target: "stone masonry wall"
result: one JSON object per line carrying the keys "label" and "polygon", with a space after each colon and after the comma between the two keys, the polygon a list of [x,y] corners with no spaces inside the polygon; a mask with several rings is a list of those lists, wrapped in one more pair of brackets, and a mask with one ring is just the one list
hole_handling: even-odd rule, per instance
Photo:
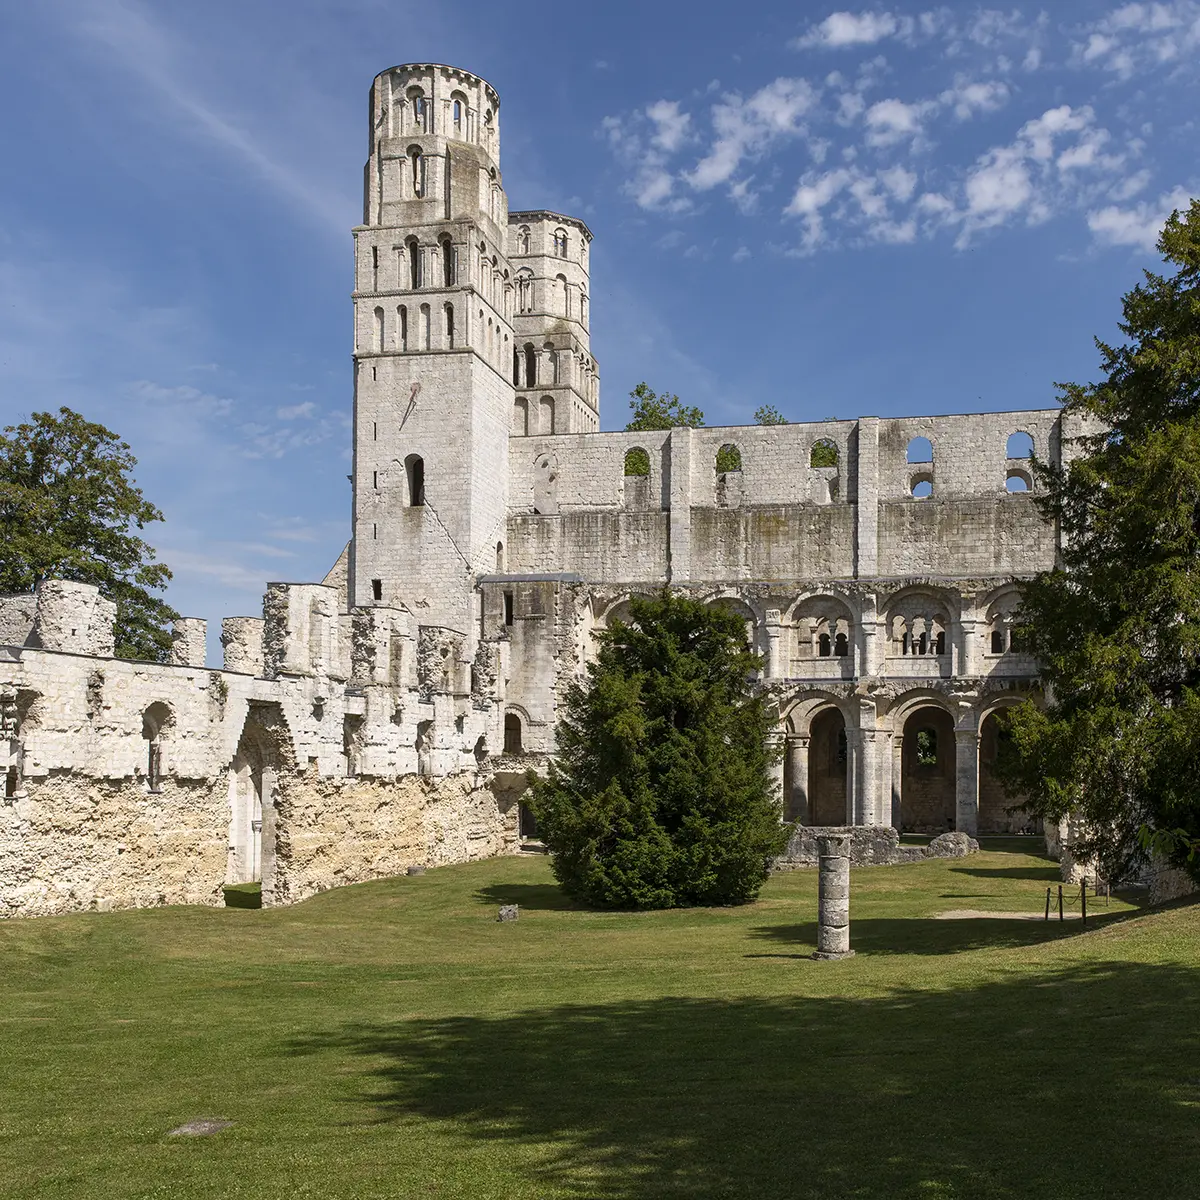
{"label": "stone masonry wall", "polygon": [[442,778],[426,778],[410,775],[395,779],[323,778],[310,771],[280,781],[273,903],[290,904],[335,886],[401,874],[411,865],[438,866],[496,856],[518,850],[515,805],[502,813],[485,775],[466,772]]}

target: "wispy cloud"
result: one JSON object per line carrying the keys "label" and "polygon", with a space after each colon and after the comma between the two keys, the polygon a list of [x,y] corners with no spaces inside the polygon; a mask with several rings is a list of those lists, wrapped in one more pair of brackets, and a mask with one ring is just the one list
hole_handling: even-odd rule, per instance
{"label": "wispy cloud", "polygon": [[62,16],[62,32],[91,46],[107,65],[120,70],[151,92],[173,135],[181,130],[238,162],[297,213],[341,238],[355,207],[350,195],[331,190],[318,178],[297,170],[293,161],[272,151],[279,139],[255,136],[248,114],[232,111],[214,96],[204,94],[200,74],[188,68],[187,46],[148,7],[135,0],[56,0],[52,9]]}

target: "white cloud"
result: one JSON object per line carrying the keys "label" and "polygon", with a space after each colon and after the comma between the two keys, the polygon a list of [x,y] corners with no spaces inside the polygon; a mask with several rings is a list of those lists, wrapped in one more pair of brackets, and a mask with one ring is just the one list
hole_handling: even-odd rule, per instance
{"label": "white cloud", "polygon": [[900,165],[897,165],[879,172],[878,178],[892,196],[898,201],[905,202],[911,198],[915,189],[917,178],[916,174]]}
{"label": "white cloud", "polygon": [[867,130],[865,141],[872,147],[886,147],[908,139],[917,140],[923,132],[923,121],[937,109],[937,102],[927,101],[909,104],[895,98],[890,98],[873,104],[866,112],[864,120]]}
{"label": "white cloud", "polygon": [[745,157],[757,155],[779,140],[803,135],[807,131],[802,119],[813,107],[820,93],[806,79],[780,77],[745,99],[737,94],[731,94],[712,108],[712,122],[716,137],[708,152],[685,177],[693,188],[703,192],[731,179]]}
{"label": "white cloud", "polygon": [[688,138],[691,120],[690,114],[681,111],[679,102],[662,99],[648,106],[645,113],[654,125],[654,132],[651,137],[651,144],[668,154],[674,153],[682,147]]}
{"label": "white cloud", "polygon": [[1170,67],[1192,60],[1200,46],[1200,4],[1195,0],[1172,0],[1168,3],[1128,3],[1114,10],[1082,32],[1084,36],[1073,44],[1073,59],[1076,65],[1098,67],[1114,74],[1121,80],[1128,80],[1138,73]]}
{"label": "white cloud", "polygon": [[835,48],[870,45],[895,36],[906,36],[912,32],[914,22],[908,17],[899,17],[889,12],[866,12],[859,14],[841,11],[832,13],[803,36],[794,40],[793,45],[802,48],[814,47]]}
{"label": "white cloud", "polygon": [[1087,212],[1087,226],[1099,243],[1112,246],[1132,246],[1147,251],[1153,251],[1165,221],[1174,209],[1187,209],[1192,197],[1184,188],[1176,188],[1154,201],[1143,202],[1132,208],[1123,208],[1114,205]]}
{"label": "white cloud", "polygon": [[295,405],[276,408],[276,417],[281,420],[287,421],[299,419],[306,419],[312,417],[316,411],[316,406],[311,400]]}
{"label": "white cloud", "polygon": [[967,120],[976,113],[985,113],[997,111],[1007,103],[1010,93],[1008,86],[1002,81],[996,80],[969,82],[956,80],[955,86],[942,93],[939,98],[942,104],[952,107],[955,115],[960,120]]}

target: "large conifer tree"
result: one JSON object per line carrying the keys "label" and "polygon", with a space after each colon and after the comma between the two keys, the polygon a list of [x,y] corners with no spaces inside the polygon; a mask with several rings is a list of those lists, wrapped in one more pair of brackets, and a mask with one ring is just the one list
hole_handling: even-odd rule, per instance
{"label": "large conifer tree", "polygon": [[632,600],[630,624],[617,621],[600,635],[601,649],[584,682],[572,686],[557,733],[558,753],[547,779],[534,786],[530,803],[553,859],[554,873],[569,895],[597,906],[639,908],[742,903],[755,897],[766,878],[770,860],[781,852],[787,838],[771,779],[767,736],[772,726],[768,703],[753,683],[760,661],[747,647],[744,620],[733,611],[664,592],[655,598]]}
{"label": "large conifer tree", "polygon": [[[1023,587],[1023,638],[1040,662],[1047,706],[1023,705],[1011,714],[1012,749],[1002,760],[1010,785],[1028,793],[1032,810],[1052,820],[1073,812],[1084,818],[1081,854],[1096,857],[1109,878],[1119,878],[1132,867],[1144,829],[1174,839],[1176,861],[1187,862],[1189,846],[1200,836],[1200,202],[1192,201],[1189,213],[1172,215],[1159,240],[1160,253],[1176,269],[1171,275],[1150,274],[1123,298],[1122,345],[1098,343],[1104,376],[1099,383],[1061,385],[1066,413],[1087,419],[1094,431],[1084,440],[1084,455],[1063,468],[1038,465],[1044,514],[1058,523],[1064,539],[1060,565]],[[1200,878],[1200,859],[1192,858],[1189,866]]]}

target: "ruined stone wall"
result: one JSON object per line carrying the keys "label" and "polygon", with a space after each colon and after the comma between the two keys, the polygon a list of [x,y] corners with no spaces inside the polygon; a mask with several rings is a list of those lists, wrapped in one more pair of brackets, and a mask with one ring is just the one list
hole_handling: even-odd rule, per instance
{"label": "ruined stone wall", "polygon": [[465,772],[437,779],[410,775],[398,779],[322,778],[310,770],[280,781],[273,904],[290,904],[332,887],[405,873],[410,865],[430,867],[477,860],[518,850],[516,806],[510,804],[502,811],[486,773]]}
{"label": "ruined stone wall", "polygon": [[72,911],[117,909],[172,904],[222,905],[227,858],[229,815],[228,787],[224,779],[168,780],[157,794],[150,794],[140,780],[94,778],[75,772],[58,772],[27,782],[21,797],[0,801],[0,916],[35,916]]}

